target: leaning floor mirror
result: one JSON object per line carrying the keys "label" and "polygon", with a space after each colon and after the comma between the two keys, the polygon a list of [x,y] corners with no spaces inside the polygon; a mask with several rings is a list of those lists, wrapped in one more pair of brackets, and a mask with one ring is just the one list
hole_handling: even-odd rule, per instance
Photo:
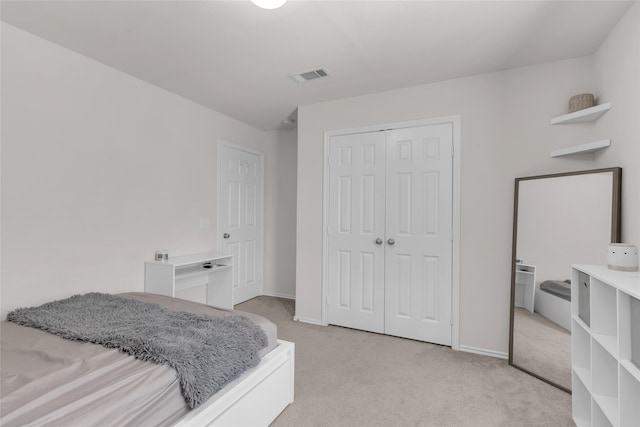
{"label": "leaning floor mirror", "polygon": [[606,264],[608,244],[620,241],[621,168],[610,168],[521,178],[515,179],[515,194],[513,236],[509,355],[509,363],[522,370],[566,391],[571,392],[571,348],[570,281],[572,264]]}

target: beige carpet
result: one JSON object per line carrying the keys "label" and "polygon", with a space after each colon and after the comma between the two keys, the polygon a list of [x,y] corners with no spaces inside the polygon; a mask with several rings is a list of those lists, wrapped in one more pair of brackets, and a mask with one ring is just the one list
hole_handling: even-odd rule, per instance
{"label": "beige carpet", "polygon": [[514,326],[513,359],[514,364],[539,375],[566,388],[571,389],[571,333],[537,313],[531,313],[525,309],[515,307],[514,312]]}
{"label": "beige carpet", "polygon": [[447,347],[332,326],[325,327],[293,322],[294,301],[270,297],[259,297],[236,306],[238,309],[263,315],[277,324],[279,337],[296,344],[295,401],[273,422],[272,427],[338,426],[475,426],[574,426],[571,417],[571,396],[512,367],[504,360],[462,352],[456,352]]}

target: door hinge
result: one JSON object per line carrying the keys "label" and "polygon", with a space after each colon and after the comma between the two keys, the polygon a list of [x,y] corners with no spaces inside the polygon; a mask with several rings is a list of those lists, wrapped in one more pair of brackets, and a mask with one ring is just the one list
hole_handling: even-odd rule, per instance
{"label": "door hinge", "polygon": [[453,241],[454,241],[454,229],[450,229],[450,240]]}
{"label": "door hinge", "polygon": [[453,143],[452,142],[451,151],[451,157],[454,157],[454,149],[455,147]]}

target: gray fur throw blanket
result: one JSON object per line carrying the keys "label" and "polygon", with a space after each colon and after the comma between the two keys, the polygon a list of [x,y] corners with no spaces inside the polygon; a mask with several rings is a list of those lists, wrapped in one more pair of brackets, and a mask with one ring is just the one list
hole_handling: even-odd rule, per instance
{"label": "gray fur throw blanket", "polygon": [[120,350],[142,360],[170,366],[176,370],[183,396],[190,408],[195,408],[245,371],[259,363],[258,352],[267,345],[267,337],[262,329],[243,316],[216,317],[172,310],[157,304],[148,303],[121,296],[99,293],[89,293],[47,303],[41,306],[14,310],[7,315],[7,320],[25,326],[41,329],[68,339],[93,343]]}

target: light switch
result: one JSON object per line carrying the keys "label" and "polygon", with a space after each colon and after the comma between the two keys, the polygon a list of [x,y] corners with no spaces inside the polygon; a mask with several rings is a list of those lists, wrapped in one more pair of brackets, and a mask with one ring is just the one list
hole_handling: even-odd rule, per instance
{"label": "light switch", "polygon": [[201,217],[200,220],[200,229],[208,229],[210,226],[210,222],[209,217]]}

